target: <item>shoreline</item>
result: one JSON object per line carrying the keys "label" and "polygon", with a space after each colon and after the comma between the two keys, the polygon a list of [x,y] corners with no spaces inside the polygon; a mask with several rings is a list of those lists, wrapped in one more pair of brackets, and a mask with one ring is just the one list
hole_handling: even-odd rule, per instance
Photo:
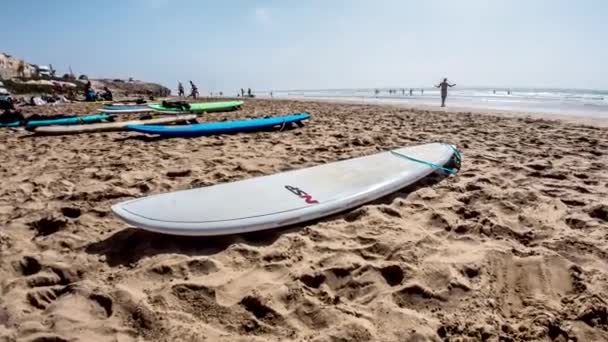
{"label": "shoreline", "polygon": [[288,101],[315,102],[341,104],[367,105],[376,106],[384,106],[409,109],[410,110],[417,110],[452,113],[460,113],[464,114],[469,113],[488,115],[498,115],[506,117],[521,118],[526,118],[563,121],[573,124],[588,125],[599,127],[608,127],[608,118],[601,118],[586,116],[584,115],[543,112],[498,109],[460,106],[448,106],[443,108],[438,105],[413,104],[401,103],[392,103],[370,102],[368,97],[362,100],[333,98],[329,99],[320,97],[302,98],[292,97],[277,97],[271,98],[267,95],[256,99],[278,101],[283,100]]}

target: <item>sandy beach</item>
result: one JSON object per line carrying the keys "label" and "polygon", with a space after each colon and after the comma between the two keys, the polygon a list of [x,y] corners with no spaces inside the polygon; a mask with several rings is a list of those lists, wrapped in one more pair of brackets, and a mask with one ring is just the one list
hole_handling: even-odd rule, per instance
{"label": "sandy beach", "polygon": [[[199,120],[212,121],[308,111],[312,116],[302,129],[183,139],[160,139],[126,131],[40,138],[22,130],[0,129],[0,341],[13,341],[535,341],[608,341],[608,127],[563,121],[466,112],[319,102],[247,100],[241,111],[209,114]],[[203,186],[326,163],[398,147],[437,141],[457,144],[464,158],[459,174],[445,178],[436,177],[354,210],[298,227],[226,237],[204,238],[165,236],[131,228],[111,214],[110,204],[139,196]],[[100,105],[72,104],[61,106],[28,108],[25,113],[93,113]],[[138,117],[121,115],[119,121]]]}

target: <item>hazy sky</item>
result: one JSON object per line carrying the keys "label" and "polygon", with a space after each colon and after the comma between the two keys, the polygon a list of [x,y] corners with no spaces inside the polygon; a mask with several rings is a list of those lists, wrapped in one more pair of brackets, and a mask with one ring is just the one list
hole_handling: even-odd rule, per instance
{"label": "hazy sky", "polygon": [[394,0],[259,1],[145,0],[116,0],[94,1],[70,0],[43,1],[27,0],[2,0],[0,18],[2,34],[0,49],[34,63],[51,64],[62,73],[71,65],[75,73],[109,77],[129,77],[160,82],[174,89],[178,79],[186,82],[192,78],[202,91],[227,91],[231,93],[243,86],[258,89],[303,89],[400,86],[407,87],[428,87],[444,76],[462,86],[524,86],[608,89],[608,1],[604,0]]}

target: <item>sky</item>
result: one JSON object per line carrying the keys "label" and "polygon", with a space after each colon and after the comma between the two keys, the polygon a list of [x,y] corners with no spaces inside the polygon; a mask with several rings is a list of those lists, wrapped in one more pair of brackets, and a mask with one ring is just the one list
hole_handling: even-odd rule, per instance
{"label": "sky", "polygon": [[375,0],[311,0],[307,1],[277,0],[116,0],[94,1],[70,0],[43,1],[31,0],[2,0],[0,20],[3,31],[0,50],[36,64],[52,64],[61,75],[71,67],[76,74],[86,74],[92,77],[129,78],[158,82],[174,89],[178,81],[193,80],[203,92],[214,91],[234,93],[242,87],[257,90],[276,90],[399,87],[430,87],[444,77],[462,86],[579,88],[608,90],[608,1],[602,0]]}

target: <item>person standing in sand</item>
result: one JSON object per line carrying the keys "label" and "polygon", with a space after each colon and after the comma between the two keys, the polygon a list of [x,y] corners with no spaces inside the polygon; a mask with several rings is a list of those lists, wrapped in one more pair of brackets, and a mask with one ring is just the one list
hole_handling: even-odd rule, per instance
{"label": "person standing in sand", "polygon": [[452,87],[456,85],[457,84],[449,84],[447,78],[444,78],[443,82],[439,83],[441,84],[435,86],[436,88],[440,88],[441,90],[441,98],[442,102],[441,107],[445,107],[445,101],[447,97],[448,89],[448,87]]}

